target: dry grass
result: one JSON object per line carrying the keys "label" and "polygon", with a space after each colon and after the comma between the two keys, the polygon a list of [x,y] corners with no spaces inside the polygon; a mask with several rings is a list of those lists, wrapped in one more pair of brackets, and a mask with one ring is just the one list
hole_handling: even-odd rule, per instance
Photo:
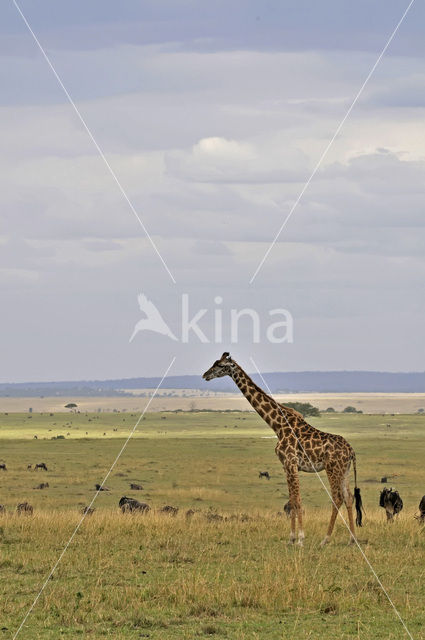
{"label": "dry grass", "polygon": [[[305,618],[316,618],[319,639],[322,619],[330,618],[332,628],[339,631],[341,638],[403,637],[402,628],[396,619],[387,600],[356,548],[347,546],[347,533],[342,524],[338,526],[334,542],[325,549],[318,548],[328,517],[328,509],[308,514],[308,537],[304,550],[287,545],[287,522],[267,512],[251,514],[247,521],[236,514],[221,522],[209,522],[204,512],[196,513],[189,522],[183,514],[173,518],[150,512],[147,516],[130,516],[106,510],[86,519],[20,637],[29,639],[42,630],[45,638],[57,637],[58,629],[74,630],[75,635],[90,630],[89,637],[102,637],[107,629],[117,638],[143,637],[135,633],[149,632],[153,638],[195,637],[210,624],[216,631],[211,635],[254,638],[256,621],[273,620],[274,631],[258,637],[277,638],[283,620],[305,631]],[[2,604],[4,625],[10,629],[16,628],[25,611],[79,520],[79,515],[68,511],[40,512],[32,517],[3,516],[1,524],[2,554]],[[367,528],[360,531],[364,549],[401,614],[413,627],[417,639],[425,637],[418,627],[423,610],[424,568],[417,565],[425,550],[425,537],[415,521],[401,517],[393,527],[382,527],[382,513],[369,512]],[[377,621],[386,628],[387,635],[371,635]],[[245,628],[245,635],[236,635],[236,627]],[[356,631],[356,635],[347,635],[347,626]],[[225,632],[230,625],[235,634]]]}

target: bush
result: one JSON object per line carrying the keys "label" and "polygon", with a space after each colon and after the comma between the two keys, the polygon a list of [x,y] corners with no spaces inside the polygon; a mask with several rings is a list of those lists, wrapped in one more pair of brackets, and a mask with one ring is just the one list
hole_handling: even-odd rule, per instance
{"label": "bush", "polygon": [[358,410],[354,407],[352,406],[348,406],[344,408],[343,412],[346,413],[357,413],[359,414],[364,413],[360,410]]}
{"label": "bush", "polygon": [[295,402],[288,402],[284,405],[294,409],[300,413],[305,417],[310,416],[316,416],[320,417],[320,412],[318,408],[314,406],[309,403]]}

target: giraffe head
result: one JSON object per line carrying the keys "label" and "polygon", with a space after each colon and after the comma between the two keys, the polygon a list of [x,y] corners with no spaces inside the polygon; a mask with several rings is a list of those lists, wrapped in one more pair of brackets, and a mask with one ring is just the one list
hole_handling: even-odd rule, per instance
{"label": "giraffe head", "polygon": [[229,353],[226,352],[222,354],[221,358],[214,362],[214,364],[203,374],[203,378],[208,381],[216,378],[221,377],[232,374],[233,361],[232,360]]}

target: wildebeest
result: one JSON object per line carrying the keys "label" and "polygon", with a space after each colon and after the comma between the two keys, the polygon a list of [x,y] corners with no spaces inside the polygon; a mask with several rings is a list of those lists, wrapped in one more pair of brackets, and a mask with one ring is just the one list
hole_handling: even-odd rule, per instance
{"label": "wildebeest", "polygon": [[43,462],[41,463],[37,463],[34,468],[34,470],[41,470],[48,471],[48,469],[45,463]]}
{"label": "wildebeest", "polygon": [[392,488],[388,489],[384,488],[380,495],[379,506],[385,508],[387,519],[387,521],[393,521],[393,516],[399,514],[403,507],[403,502],[398,492]]}
{"label": "wildebeest", "polygon": [[[291,517],[292,508],[289,499],[285,504],[283,508],[283,511],[285,515],[288,519]],[[304,509],[302,509],[302,513],[304,514]],[[284,514],[279,514],[282,515]]]}
{"label": "wildebeest", "polygon": [[160,512],[163,513],[174,516],[178,513],[179,509],[175,507],[168,505],[166,505],[160,509]]}
{"label": "wildebeest", "polygon": [[195,513],[196,512],[192,509],[188,509],[185,514],[185,517],[188,519],[192,518]]}
{"label": "wildebeest", "polygon": [[288,519],[289,517],[290,519],[292,507],[291,506],[290,501],[289,501],[287,502],[286,502],[283,508],[284,512]]}
{"label": "wildebeest", "polygon": [[101,491],[110,491],[110,489],[106,487],[99,484],[95,484],[95,487],[96,491],[100,492]]}
{"label": "wildebeest", "polygon": [[0,470],[7,471],[7,468],[5,463],[0,463]]}
{"label": "wildebeest", "polygon": [[42,490],[42,489],[49,488],[49,484],[47,481],[46,483],[42,483],[33,488],[35,489]]}
{"label": "wildebeest", "polygon": [[124,496],[119,500],[119,506],[123,513],[134,512],[140,511],[142,513],[150,511],[150,507],[148,504],[139,502],[138,500]]}
{"label": "wildebeest", "polygon": [[221,515],[217,513],[213,512],[209,512],[205,514],[205,516],[208,522],[213,522],[224,521],[224,517]]}
{"label": "wildebeest", "polygon": [[263,477],[268,479],[269,481],[270,479],[270,475],[268,471],[260,471],[259,474],[259,478],[263,478]]}
{"label": "wildebeest", "polygon": [[416,516],[416,517],[420,523],[424,523],[425,521],[425,495],[424,495],[421,500],[419,504],[419,516]]}
{"label": "wildebeest", "polygon": [[32,515],[33,513],[33,507],[26,501],[18,504],[16,508],[17,514],[20,515],[24,514],[27,515]]}
{"label": "wildebeest", "polygon": [[143,490],[143,486],[139,484],[134,483],[130,483],[130,489],[135,490]]}
{"label": "wildebeest", "polygon": [[388,482],[388,478],[386,475],[385,477],[381,477],[381,478],[380,482],[382,483],[386,483]]}
{"label": "wildebeest", "polygon": [[32,465],[30,464],[27,465],[27,470],[31,470],[32,469]]}

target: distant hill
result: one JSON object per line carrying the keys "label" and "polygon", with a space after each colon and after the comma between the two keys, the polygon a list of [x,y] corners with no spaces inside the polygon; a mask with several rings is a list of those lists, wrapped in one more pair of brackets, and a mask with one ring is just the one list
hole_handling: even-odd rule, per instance
{"label": "distant hill", "polygon": [[[425,372],[398,373],[363,371],[307,371],[305,372],[282,372],[264,373],[263,375],[272,393],[285,392],[289,393],[304,392],[386,392],[425,393]],[[0,397],[20,397],[59,396],[69,397],[86,396],[121,396],[130,395],[123,389],[155,389],[162,379],[158,377],[83,381],[7,383],[0,383]],[[208,383],[198,375],[168,376],[162,387],[173,389],[190,389],[229,392],[235,392],[236,388],[232,380],[228,378],[216,379]],[[264,387],[259,375],[253,373],[254,382]]]}

